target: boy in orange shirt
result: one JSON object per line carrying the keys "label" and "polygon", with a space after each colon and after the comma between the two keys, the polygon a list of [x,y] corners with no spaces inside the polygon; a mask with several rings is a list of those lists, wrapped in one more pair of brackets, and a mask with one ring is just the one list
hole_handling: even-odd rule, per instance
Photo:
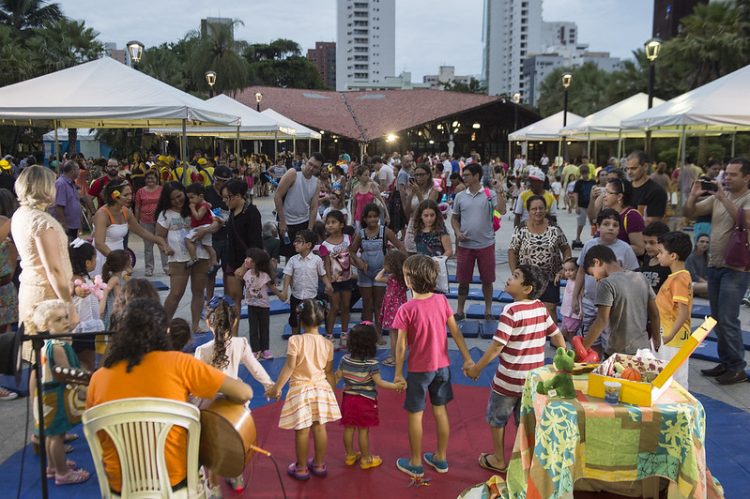
{"label": "boy in orange shirt", "polygon": [[[659,237],[657,258],[660,265],[670,269],[670,274],[662,285],[656,297],[656,304],[659,311],[662,340],[662,346],[657,353],[658,358],[667,361],[671,360],[691,334],[691,318],[690,313],[693,301],[692,280],[689,272],[685,268],[685,261],[692,251],[692,243],[690,237],[684,232],[669,232]],[[688,358],[674,374],[673,379],[688,390]]]}

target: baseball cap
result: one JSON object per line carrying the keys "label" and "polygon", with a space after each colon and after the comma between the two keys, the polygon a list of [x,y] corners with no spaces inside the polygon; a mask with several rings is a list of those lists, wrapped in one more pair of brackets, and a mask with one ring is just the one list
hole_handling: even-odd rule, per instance
{"label": "baseball cap", "polygon": [[0,169],[7,170],[11,169],[11,165],[9,161],[5,159],[1,159],[3,160],[0,160]]}
{"label": "baseball cap", "polygon": [[527,177],[530,180],[537,180],[543,182],[545,181],[546,177],[544,173],[541,169],[536,167],[533,167],[529,169],[529,171]]}
{"label": "baseball cap", "polygon": [[232,172],[228,167],[224,166],[219,166],[214,169],[214,178],[221,180],[228,180],[232,178]]}
{"label": "baseball cap", "polygon": [[201,157],[197,160],[197,164],[202,166],[208,164],[208,160],[205,160],[207,159]]}

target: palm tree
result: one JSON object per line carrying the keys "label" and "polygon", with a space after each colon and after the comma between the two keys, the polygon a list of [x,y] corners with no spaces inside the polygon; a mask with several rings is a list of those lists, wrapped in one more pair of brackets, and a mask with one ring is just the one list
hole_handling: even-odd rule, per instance
{"label": "palm tree", "polygon": [[62,11],[57,3],[53,3],[46,5],[46,0],[0,0],[0,23],[10,26],[23,33],[27,33],[31,29],[43,26],[46,23],[59,20],[63,18]]}
{"label": "palm tree", "polygon": [[247,61],[238,53],[238,48],[233,37],[233,26],[242,22],[235,19],[232,26],[224,24],[208,23],[205,37],[201,37],[197,45],[191,64],[191,75],[198,89],[208,91],[209,87],[205,80],[204,74],[210,70],[215,71],[217,75],[216,83],[213,90],[218,93],[226,91],[236,91],[246,87],[249,82],[249,70]]}
{"label": "palm tree", "polygon": [[548,116],[563,109],[564,91],[561,82],[562,73],[569,72],[573,75],[572,83],[568,90],[569,102],[568,111],[584,116],[604,108],[613,103],[608,95],[608,90],[613,79],[613,75],[600,69],[592,63],[587,63],[582,66],[570,68],[557,68],[548,75],[540,86],[540,97],[537,103],[541,116]]}

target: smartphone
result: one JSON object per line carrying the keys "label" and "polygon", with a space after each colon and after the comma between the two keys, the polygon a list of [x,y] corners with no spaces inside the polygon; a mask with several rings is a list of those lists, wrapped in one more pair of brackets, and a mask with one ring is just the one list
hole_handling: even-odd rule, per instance
{"label": "smartphone", "polygon": [[289,235],[287,231],[286,230],[283,234],[283,241],[285,245],[290,245],[291,243],[291,241]]}
{"label": "smartphone", "polygon": [[701,184],[701,188],[706,191],[716,192],[718,188],[716,184],[710,181],[705,180],[701,180],[700,182]]}

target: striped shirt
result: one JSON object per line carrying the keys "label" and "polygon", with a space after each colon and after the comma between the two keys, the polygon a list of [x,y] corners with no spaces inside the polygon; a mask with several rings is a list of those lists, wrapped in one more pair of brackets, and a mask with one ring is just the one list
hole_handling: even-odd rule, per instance
{"label": "striped shirt", "polygon": [[344,393],[363,396],[375,400],[377,397],[376,386],[372,375],[378,374],[380,367],[377,359],[371,359],[363,360],[351,358],[348,354],[342,358],[339,368],[342,370],[344,383]]}
{"label": "striped shirt", "polygon": [[492,390],[498,394],[513,397],[520,397],[523,392],[523,388],[527,372],[544,365],[544,354],[546,337],[561,333],[550,317],[544,304],[538,300],[527,300],[512,303],[506,306],[500,317],[497,331],[492,339],[504,346],[500,354],[500,362],[492,383]]}

